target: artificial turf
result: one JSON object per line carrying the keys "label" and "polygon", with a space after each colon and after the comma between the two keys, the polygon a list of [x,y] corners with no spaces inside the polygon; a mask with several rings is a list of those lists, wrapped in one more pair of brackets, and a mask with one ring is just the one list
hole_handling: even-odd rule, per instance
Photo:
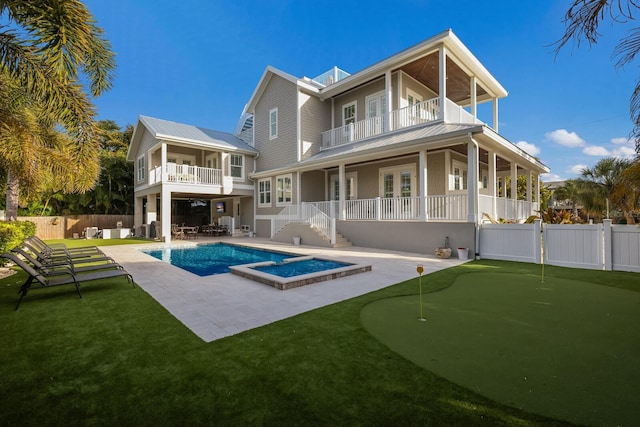
{"label": "artificial turf", "polygon": [[[78,299],[71,286],[30,292],[18,311],[13,311],[23,272],[0,281],[0,425],[12,425],[273,425],[566,425],[567,423],[502,404],[422,368],[393,351],[369,334],[360,323],[360,310],[377,300],[418,293],[416,279],[223,339],[205,344],[139,287],[134,289],[124,281],[104,281],[84,284],[82,299]],[[502,262],[476,262],[428,275],[424,291],[431,292],[449,287],[460,274],[490,270],[531,274],[537,266]],[[589,272],[594,281],[626,280],[628,287],[640,288],[638,274]],[[561,277],[574,274],[572,269],[549,268],[548,276]]]}
{"label": "artificial turf", "polygon": [[640,293],[564,278],[546,277],[542,283],[540,275],[484,272],[459,275],[453,285],[441,291],[423,296],[423,311],[426,321],[418,321],[420,303],[418,295],[389,298],[371,303],[363,309],[361,317],[366,329],[391,349],[424,368],[456,383],[506,404],[532,412],[587,425],[634,425],[640,417],[640,408],[637,403],[640,381],[640,334],[636,331],[639,319]]}

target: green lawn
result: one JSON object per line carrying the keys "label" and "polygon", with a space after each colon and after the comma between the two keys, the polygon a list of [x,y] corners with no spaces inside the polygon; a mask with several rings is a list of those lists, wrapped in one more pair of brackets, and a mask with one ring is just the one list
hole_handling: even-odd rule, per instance
{"label": "green lawn", "polygon": [[[23,273],[0,280],[0,343],[0,417],[2,425],[186,425],[190,424],[263,425],[561,425],[565,423],[503,405],[447,380],[407,360],[370,335],[360,323],[361,310],[369,304],[385,298],[417,294],[417,279],[208,344],[201,341],[140,288],[132,289],[126,280],[95,282],[83,286],[83,299],[78,299],[72,287],[31,291],[18,311],[13,311]],[[470,263],[423,277],[425,293],[448,288],[461,274],[488,271],[531,275],[539,271],[539,266],[514,263],[485,261]],[[605,285],[613,283],[629,289],[640,290],[640,275],[586,271],[547,267],[547,277],[575,278]]]}

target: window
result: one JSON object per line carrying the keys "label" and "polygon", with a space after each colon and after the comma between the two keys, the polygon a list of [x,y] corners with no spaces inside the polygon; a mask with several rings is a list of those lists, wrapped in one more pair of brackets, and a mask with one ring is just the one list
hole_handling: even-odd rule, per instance
{"label": "window", "polygon": [[266,179],[262,179],[258,181],[258,205],[264,207],[271,206],[271,177]]}
{"label": "window", "polygon": [[137,178],[138,182],[144,181],[145,179],[145,156],[143,155],[137,158]]}
{"label": "window", "polygon": [[277,138],[278,134],[278,109],[274,108],[270,110],[269,115],[269,138],[272,139]]}
{"label": "window", "polygon": [[243,168],[243,156],[238,154],[230,154],[230,175],[234,178],[242,179],[244,177]]}
{"label": "window", "polygon": [[[346,200],[352,200],[357,198],[357,172],[350,172],[345,174],[345,196]],[[332,175],[330,179],[331,200],[339,200],[340,191],[339,184],[339,175]]]}
{"label": "window", "polygon": [[384,198],[407,197],[414,197],[416,190],[415,181],[416,171],[414,163],[405,165],[383,168],[379,170],[379,195]]}
{"label": "window", "polygon": [[349,124],[355,123],[356,119],[356,103],[354,100],[353,102],[343,105],[343,126],[345,126]]}
{"label": "window", "polygon": [[450,187],[451,190],[461,190],[459,191],[467,190],[467,171],[466,166],[459,162],[453,161],[453,172],[452,177],[453,179],[452,184]]}
{"label": "window", "polygon": [[285,175],[276,177],[276,194],[277,192],[276,201],[276,205],[281,205],[290,204],[292,201],[292,175]]}

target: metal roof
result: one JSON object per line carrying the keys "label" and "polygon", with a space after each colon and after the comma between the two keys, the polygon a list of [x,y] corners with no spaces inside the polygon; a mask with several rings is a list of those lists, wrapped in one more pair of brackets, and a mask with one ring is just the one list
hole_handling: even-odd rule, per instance
{"label": "metal roof", "polygon": [[239,138],[230,133],[223,132],[171,121],[145,116],[139,116],[140,122],[158,139],[165,139],[182,142],[212,145],[224,149],[239,150],[257,153],[255,149]]}

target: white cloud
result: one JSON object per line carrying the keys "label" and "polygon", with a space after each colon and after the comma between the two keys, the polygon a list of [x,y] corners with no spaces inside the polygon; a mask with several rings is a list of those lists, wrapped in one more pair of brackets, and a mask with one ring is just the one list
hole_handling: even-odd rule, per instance
{"label": "white cloud", "polygon": [[580,175],[582,173],[583,169],[587,168],[588,166],[581,164],[575,164],[577,165],[573,165],[568,171],[569,172],[572,174]]}
{"label": "white cloud", "polygon": [[630,139],[622,137],[617,137],[619,138],[613,138],[611,139],[611,143],[616,144],[622,144],[627,145],[627,144],[631,145],[632,141]]}
{"label": "white cloud", "polygon": [[542,182],[562,181],[564,180],[563,178],[556,174],[550,173],[540,174]]}
{"label": "white cloud", "polygon": [[604,147],[600,146],[589,146],[587,147],[586,147],[582,150],[584,154],[591,156],[610,156],[611,152]]}
{"label": "white cloud", "polygon": [[627,158],[631,159],[635,157],[636,153],[634,149],[630,147],[623,146],[613,150],[612,155],[619,158]]}
{"label": "white cloud", "polygon": [[533,156],[537,156],[540,152],[540,148],[539,148],[534,144],[529,143],[525,141],[520,141],[515,144],[517,146],[529,154]]}
{"label": "white cloud", "polygon": [[558,129],[547,133],[546,132],[545,136],[552,141],[564,146],[571,147],[579,147],[583,146],[587,143],[574,132],[570,132],[565,129]]}

